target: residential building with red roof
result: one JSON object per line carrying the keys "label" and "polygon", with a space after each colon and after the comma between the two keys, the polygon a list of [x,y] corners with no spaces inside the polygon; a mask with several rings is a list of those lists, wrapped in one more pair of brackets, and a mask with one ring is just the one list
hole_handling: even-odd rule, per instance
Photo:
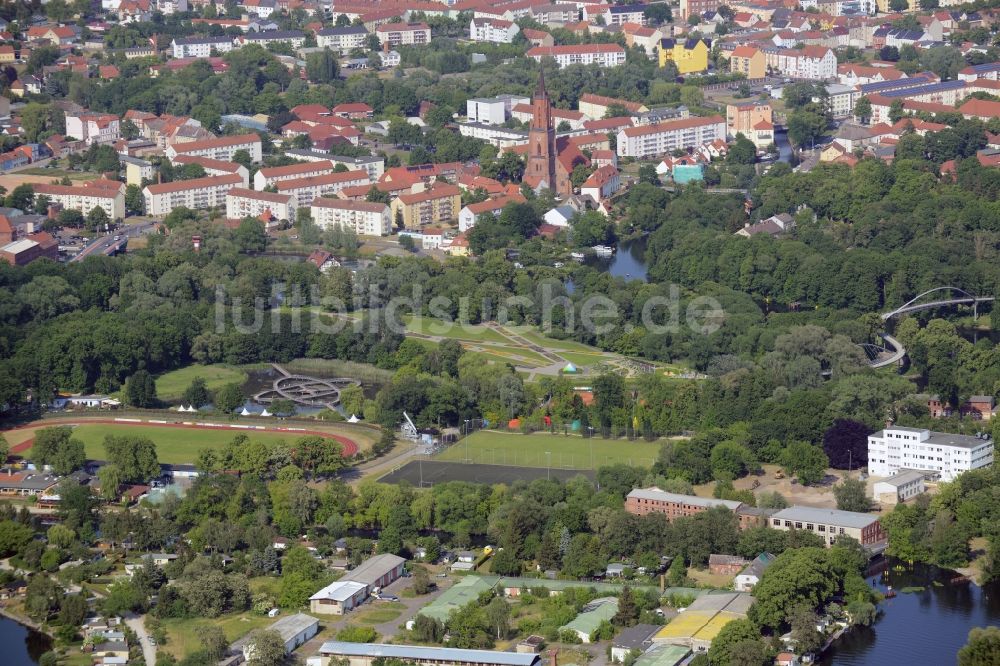
{"label": "residential building with red roof", "polygon": [[366,103],[360,102],[343,103],[333,107],[331,111],[332,115],[337,117],[354,120],[360,120],[371,119],[374,114],[374,109]]}
{"label": "residential building with red roof", "polygon": [[178,155],[171,164],[176,165],[196,164],[202,167],[207,176],[211,176],[237,174],[242,178],[242,187],[249,187],[249,172],[246,167],[238,163],[191,155]]}
{"label": "residential building with red roof", "polygon": [[333,172],[334,168],[333,162],[328,160],[298,163],[284,166],[262,168],[255,173],[253,185],[255,190],[263,190],[269,186],[275,185],[279,182],[307,177],[324,175]]}
{"label": "residential building with red roof", "polygon": [[52,203],[59,204],[63,209],[80,211],[85,217],[96,207],[102,208],[111,220],[122,220],[125,216],[125,206],[124,202],[125,184],[120,182],[102,179],[87,181],[82,185],[74,185],[68,186],[38,183],[33,185],[35,195],[46,195]]}
{"label": "residential building with red roof", "polygon": [[179,155],[190,155],[201,156],[224,161],[232,161],[235,153],[241,150],[247,151],[253,163],[260,162],[262,158],[262,143],[259,135],[255,133],[244,134],[182,143],[173,143],[166,147],[166,156],[171,159]]}
{"label": "residential building with red roof", "polygon": [[321,228],[326,229],[337,227],[354,231],[358,236],[383,236],[391,234],[393,221],[390,206],[383,203],[336,198],[318,197],[312,201],[310,211],[313,222]]}
{"label": "residential building with red roof", "polygon": [[549,32],[527,28],[522,31],[525,37],[532,46],[537,47],[550,47],[554,45],[554,40],[552,36]]}
{"label": "residential building with red roof", "polygon": [[687,150],[717,140],[726,141],[726,120],[719,115],[707,117],[693,117],[622,129],[617,133],[617,150],[619,157],[649,158],[664,155],[678,149]]}
{"label": "residential building with red roof", "polygon": [[431,43],[431,29],[426,23],[420,22],[414,23],[387,23],[376,28],[375,33],[383,47],[394,48],[403,45],[418,45]]}
{"label": "residential building with red roof", "polygon": [[579,99],[578,110],[590,119],[595,121],[604,119],[609,108],[613,106],[624,108],[628,113],[637,114],[649,111],[648,107],[641,103],[619,98],[615,98],[588,93],[583,93]]}
{"label": "residential building with red roof", "polygon": [[148,185],[143,191],[146,214],[156,216],[169,214],[173,209],[183,206],[195,210],[202,210],[215,207],[222,207],[226,205],[226,195],[232,188],[242,186],[242,177],[236,173],[174,182]]}
{"label": "residential building with red roof", "polygon": [[296,198],[291,194],[256,191],[245,187],[231,187],[225,194],[226,218],[232,220],[241,220],[247,217],[259,217],[269,212],[275,219],[294,221],[296,213]]}
{"label": "residential building with red roof", "polygon": [[983,100],[974,98],[966,100],[957,110],[967,119],[971,119],[976,118],[986,122],[993,118],[1000,118],[1000,102],[989,100]]}
{"label": "residential building with red roof", "polygon": [[391,204],[394,220],[401,221],[406,229],[418,230],[432,224],[450,224],[456,219],[461,207],[461,191],[457,186],[445,183],[435,183],[425,190],[399,195]]}
{"label": "residential building with red roof", "polygon": [[66,114],[65,120],[66,126],[66,134],[82,141],[87,145],[112,143],[120,138],[120,121],[118,116],[112,114],[90,113],[82,113],[80,114]]}
{"label": "residential building with red roof", "polygon": [[604,165],[595,170],[588,178],[580,188],[580,194],[586,196],[590,196],[596,201],[602,204],[619,191],[622,186],[618,169],[614,166],[610,165]]}
{"label": "residential building with red roof", "polygon": [[495,18],[485,18],[473,17],[470,22],[469,34],[470,40],[475,42],[512,43],[520,29],[517,24],[511,21]]}
{"label": "residential building with red roof", "polygon": [[370,180],[367,171],[357,170],[342,172],[332,172],[315,176],[309,176],[277,181],[274,185],[279,193],[295,195],[297,207],[308,207],[314,199],[327,195],[335,195],[345,187],[365,185],[370,185]]}
{"label": "residential building with red roof", "polygon": [[756,79],[763,78],[767,72],[766,56],[760,49],[747,45],[740,45],[731,51],[729,59],[730,72],[741,73],[748,79]]}
{"label": "residential building with red roof", "polygon": [[508,205],[512,203],[523,203],[525,200],[521,194],[507,196],[502,196],[491,198],[481,202],[470,204],[462,208],[458,217],[460,231],[464,232],[473,227],[479,220],[480,216],[488,214],[495,216],[499,216],[503,209]]}
{"label": "residential building with red roof", "polygon": [[561,69],[573,64],[595,64],[605,68],[618,66],[625,63],[625,48],[617,44],[603,44],[596,43],[543,47],[533,47],[526,52],[527,56],[541,62],[543,58],[550,57],[554,59]]}

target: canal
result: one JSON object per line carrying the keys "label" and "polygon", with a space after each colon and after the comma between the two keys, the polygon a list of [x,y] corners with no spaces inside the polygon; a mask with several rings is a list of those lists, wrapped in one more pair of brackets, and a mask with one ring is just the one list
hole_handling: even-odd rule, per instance
{"label": "canal", "polygon": [[[966,643],[969,632],[973,627],[1000,626],[1000,584],[994,582],[981,588],[970,582],[951,582],[958,576],[954,572],[923,565],[911,566],[888,559],[878,572],[869,570],[868,582],[884,594],[890,586],[898,593],[895,597],[881,602],[879,619],[872,628],[858,628],[847,633],[826,652],[820,662],[824,666],[884,666],[888,664],[938,665],[955,664],[957,651]],[[903,570],[895,569],[901,563]]]}
{"label": "canal", "polygon": [[52,642],[49,637],[34,630],[24,626],[6,617],[0,616],[0,643],[3,647],[3,656],[0,660],[5,666],[33,666],[38,663],[41,655],[52,648]]}

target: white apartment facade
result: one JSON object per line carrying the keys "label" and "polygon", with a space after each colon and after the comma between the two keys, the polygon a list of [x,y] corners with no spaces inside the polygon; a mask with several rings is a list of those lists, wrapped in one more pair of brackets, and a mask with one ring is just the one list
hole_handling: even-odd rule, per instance
{"label": "white apartment facade", "polygon": [[541,62],[543,58],[548,57],[554,58],[561,70],[573,64],[596,64],[604,68],[619,66],[625,64],[625,49],[617,44],[578,44],[576,45],[563,45],[548,47],[533,47],[527,51],[527,56]]}
{"label": "white apartment facade", "polygon": [[337,194],[346,187],[350,187],[371,184],[367,171],[334,172],[318,176],[304,177],[279,182],[275,184],[278,193],[295,195],[297,207],[307,207],[311,205],[314,199],[331,194]]}
{"label": "white apartment facade", "polygon": [[305,34],[300,31],[268,30],[270,31],[251,31],[242,36],[236,38],[235,43],[241,46],[252,44],[257,44],[266,47],[271,44],[278,44],[285,43],[290,45],[295,49],[301,48],[305,42]]}
{"label": "white apartment facade", "polygon": [[87,145],[112,143],[120,139],[120,121],[118,117],[112,114],[90,113],[83,113],[76,115],[67,114],[65,118],[66,128],[66,135],[81,140]]}
{"label": "white apartment facade", "polygon": [[766,65],[776,72],[791,78],[814,80],[833,80],[837,78],[837,59],[833,50],[826,47],[816,46],[807,46],[800,49],[789,49],[771,48],[765,49],[765,57]]}
{"label": "white apartment facade", "polygon": [[385,171],[385,161],[379,156],[366,156],[354,157],[334,155],[320,151],[305,149],[285,150],[286,155],[295,159],[312,162],[329,161],[335,166],[342,164],[350,171],[361,170],[367,171],[372,182],[378,181]]}
{"label": "white apartment facade", "polygon": [[226,215],[228,219],[242,219],[248,217],[258,217],[268,211],[277,219],[291,221],[295,219],[295,198],[291,195],[257,191],[241,187],[233,187],[226,194],[225,202],[226,206]]}
{"label": "white apartment facade", "polygon": [[239,174],[242,180],[242,187],[249,187],[249,172],[246,167],[237,163],[218,160],[204,157],[189,155],[178,155],[172,162],[173,165],[177,165],[196,164],[202,167],[206,176],[215,176],[235,174]]}
{"label": "white apartment facade", "polygon": [[328,48],[337,52],[342,56],[346,56],[354,49],[363,49],[366,45],[368,33],[364,26],[338,27],[326,28],[316,33],[317,46],[321,48]]}
{"label": "white apartment facade", "polygon": [[383,203],[349,200],[324,197],[317,197],[312,202],[310,211],[313,222],[318,226],[325,229],[339,226],[343,229],[350,229],[360,236],[383,236],[391,234],[392,218],[389,206]]}
{"label": "white apartment facade", "polygon": [[509,129],[501,125],[492,125],[470,122],[458,123],[460,134],[467,137],[483,140],[501,149],[528,143],[528,133],[520,130]]}
{"label": "white apartment facade", "polygon": [[707,117],[692,117],[648,125],[626,128],[619,131],[617,137],[617,150],[619,157],[651,158],[665,155],[677,149],[695,148],[704,144],[726,139],[726,123],[724,118],[718,115]]}
{"label": "white apartment facade", "polygon": [[933,473],[943,481],[951,481],[964,472],[990,466],[994,460],[994,442],[987,436],[960,435],[936,432],[924,429],[895,426],[891,426],[868,436],[868,470],[872,476],[891,477],[903,470],[916,470]]}
{"label": "white apartment facade", "polygon": [[509,110],[506,106],[504,100],[493,98],[472,98],[467,101],[467,118],[470,123],[478,123],[486,125],[501,125],[506,121]]}
{"label": "white apartment facade", "polygon": [[165,151],[166,156],[172,161],[179,155],[185,155],[205,157],[212,159],[231,162],[236,152],[240,150],[247,150],[253,162],[260,162],[262,158],[262,145],[259,135],[252,133],[182,143],[176,143],[168,145]]}
{"label": "white apartment facade", "polygon": [[330,160],[314,161],[278,167],[261,168],[254,176],[253,187],[257,190],[264,190],[267,186],[275,185],[279,182],[300,178],[324,175],[333,172],[334,166]]}
{"label": "white apartment facade", "polygon": [[206,58],[211,56],[213,49],[217,53],[227,53],[235,48],[231,37],[192,37],[188,38],[175,39],[171,42],[172,54],[174,58],[184,58],[191,57]]}
{"label": "white apartment facade", "polygon": [[51,202],[60,204],[64,209],[80,211],[85,216],[95,208],[102,208],[111,220],[121,220],[125,219],[124,184],[116,181],[102,181],[109,185],[95,185],[101,181],[94,181],[94,185],[88,186],[70,186],[47,184],[34,184],[33,188],[36,196],[41,195],[47,196]]}
{"label": "white apartment facade", "polygon": [[511,21],[491,18],[473,18],[470,22],[470,39],[475,42],[512,43],[515,37],[519,33],[520,27]]}
{"label": "white apartment facade", "polygon": [[375,31],[381,45],[393,47],[404,45],[418,45],[431,43],[431,28],[425,23],[393,23],[380,26]]}
{"label": "white apartment facade", "polygon": [[241,178],[238,174],[222,175],[182,181],[149,185],[143,191],[147,215],[168,215],[173,209],[181,206],[196,210],[224,206],[226,202],[226,195],[232,188],[241,185]]}

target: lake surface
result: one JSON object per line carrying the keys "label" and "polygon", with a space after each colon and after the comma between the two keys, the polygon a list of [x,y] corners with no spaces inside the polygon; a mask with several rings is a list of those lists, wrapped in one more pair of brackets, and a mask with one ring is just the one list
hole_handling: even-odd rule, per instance
{"label": "lake surface", "polygon": [[[868,582],[884,593],[890,584],[898,593],[895,598],[885,600],[880,606],[882,612],[874,627],[857,629],[847,633],[826,652],[820,663],[826,666],[884,666],[889,664],[942,665],[955,664],[958,650],[966,643],[969,631],[975,627],[1000,626],[1000,584],[994,583],[981,587],[969,583],[951,583],[956,573],[923,565],[907,566],[905,571],[894,571],[895,561],[890,561],[876,572],[869,570]],[[910,586],[923,587],[923,591],[903,593],[899,590]]]}
{"label": "lake surface", "polygon": [[643,236],[638,238],[620,241],[617,245],[617,251],[610,257],[598,257],[593,255],[589,256],[584,260],[584,264],[592,267],[603,272],[607,272],[616,277],[621,277],[627,280],[647,280],[646,253],[647,237]]}
{"label": "lake surface", "polygon": [[40,656],[51,649],[52,645],[51,639],[47,636],[0,615],[0,643],[3,647],[3,656],[0,660],[5,666],[33,666],[38,663]]}

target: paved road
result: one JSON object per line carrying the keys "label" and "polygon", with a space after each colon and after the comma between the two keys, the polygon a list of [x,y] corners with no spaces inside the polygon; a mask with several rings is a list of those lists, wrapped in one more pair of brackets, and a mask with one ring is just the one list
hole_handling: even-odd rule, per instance
{"label": "paved road", "polygon": [[138,616],[133,613],[129,613],[125,618],[126,625],[136,633],[141,645],[146,666],[155,666],[156,662],[156,648],[150,641],[150,636],[147,632],[144,625],[144,616]]}
{"label": "paved road", "polygon": [[[80,261],[89,256],[97,255],[119,250],[125,244],[129,238],[135,238],[147,233],[155,226],[156,222],[144,222],[135,224],[124,226],[112,235],[108,235],[97,237],[70,261]],[[116,242],[115,237],[121,237]]]}

